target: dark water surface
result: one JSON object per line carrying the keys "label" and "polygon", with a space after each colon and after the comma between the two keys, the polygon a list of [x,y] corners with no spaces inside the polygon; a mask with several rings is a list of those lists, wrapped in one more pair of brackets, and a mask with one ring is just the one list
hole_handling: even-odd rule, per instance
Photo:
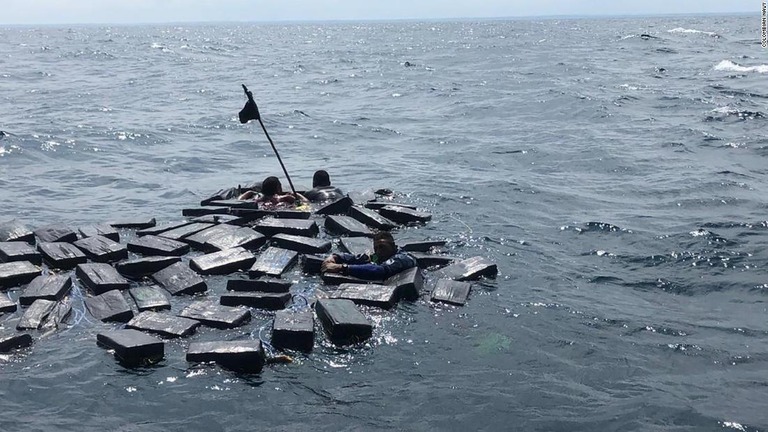
{"label": "dark water surface", "polygon": [[[248,326],[230,331],[203,329],[188,340],[167,342],[165,361],[153,368],[126,370],[95,344],[95,333],[115,326],[98,322],[84,312],[80,288],[73,291],[74,319],[64,331],[37,336],[31,350],[1,357],[0,398],[3,431],[116,430],[546,430],[550,431],[655,430],[768,430],[768,270],[768,141],[765,136],[768,61],[759,39],[759,17],[734,17],[260,25],[192,25],[0,29],[0,128],[11,135],[0,137],[0,219],[18,218],[34,228],[59,221],[75,227],[119,218],[155,216],[160,222],[181,220],[180,208],[192,207],[215,190],[279,173],[279,166],[257,124],[239,125],[235,115],[244,102],[240,84],[248,83],[295,182],[309,185],[313,170],[325,167],[343,189],[362,192],[387,186],[435,216],[426,227],[399,231],[398,238],[447,238],[454,256],[483,255],[499,264],[499,278],[477,284],[465,308],[435,307],[426,300],[401,304],[391,312],[367,311],[377,326],[370,343],[348,349],[335,349],[320,335],[314,352],[293,364],[271,366],[257,376],[240,375],[209,366],[191,366],[183,358],[188,341],[269,337],[270,315],[258,312]],[[294,271],[288,276],[310,294],[319,283]],[[210,295],[221,293],[226,277],[210,278]],[[2,326],[13,328],[17,314],[0,317]]]}

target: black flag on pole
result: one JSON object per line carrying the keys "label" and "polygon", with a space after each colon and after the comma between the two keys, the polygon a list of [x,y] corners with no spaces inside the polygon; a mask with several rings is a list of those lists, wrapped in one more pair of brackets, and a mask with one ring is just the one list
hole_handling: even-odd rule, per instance
{"label": "black flag on pole", "polygon": [[248,90],[244,83],[242,86],[246,95],[248,96],[248,100],[243,108],[239,113],[239,118],[240,122],[244,124],[251,120],[259,120],[260,116],[258,108],[253,98],[252,92]]}

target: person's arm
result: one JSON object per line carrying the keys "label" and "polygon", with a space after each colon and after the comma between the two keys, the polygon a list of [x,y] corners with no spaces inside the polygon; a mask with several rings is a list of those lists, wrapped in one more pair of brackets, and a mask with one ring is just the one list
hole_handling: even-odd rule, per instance
{"label": "person's arm", "polygon": [[357,265],[371,262],[370,261],[370,257],[364,254],[356,255],[345,253],[339,253],[337,254],[333,254],[326,258],[321,265],[321,272],[338,273],[345,272],[349,265]]}
{"label": "person's arm", "polygon": [[373,263],[348,265],[346,269],[341,269],[342,274],[346,274],[358,278],[368,280],[382,280],[409,268],[415,267],[417,264],[414,258],[407,254],[403,253],[399,253],[383,264],[371,264]]}
{"label": "person's arm", "polygon": [[238,196],[237,200],[247,200],[252,198],[257,194],[253,191],[251,190],[249,190]]}

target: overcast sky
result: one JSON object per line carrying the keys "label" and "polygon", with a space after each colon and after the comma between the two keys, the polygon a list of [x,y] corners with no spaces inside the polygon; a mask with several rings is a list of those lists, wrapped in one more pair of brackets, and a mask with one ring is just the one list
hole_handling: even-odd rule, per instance
{"label": "overcast sky", "polygon": [[171,22],[248,21],[252,22],[284,20],[295,21],[455,18],[470,17],[506,17],[564,15],[616,15],[727,13],[748,12],[759,14],[760,0],[562,0],[303,0],[0,0],[0,24],[63,24],[86,23],[148,23]]}

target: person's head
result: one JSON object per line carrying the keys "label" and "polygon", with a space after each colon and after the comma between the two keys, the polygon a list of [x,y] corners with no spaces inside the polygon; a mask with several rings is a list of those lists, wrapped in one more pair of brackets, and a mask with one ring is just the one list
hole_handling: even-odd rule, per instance
{"label": "person's head", "polygon": [[396,253],[397,249],[393,236],[388,232],[379,232],[373,236],[373,249],[380,263],[392,257]]}
{"label": "person's head", "polygon": [[313,178],[313,188],[330,186],[331,184],[330,178],[328,173],[324,170],[319,170],[314,173]]}
{"label": "person's head", "polygon": [[282,187],[280,181],[277,177],[271,176],[265,179],[262,183],[261,189],[261,193],[266,196],[270,196],[282,193]]}

